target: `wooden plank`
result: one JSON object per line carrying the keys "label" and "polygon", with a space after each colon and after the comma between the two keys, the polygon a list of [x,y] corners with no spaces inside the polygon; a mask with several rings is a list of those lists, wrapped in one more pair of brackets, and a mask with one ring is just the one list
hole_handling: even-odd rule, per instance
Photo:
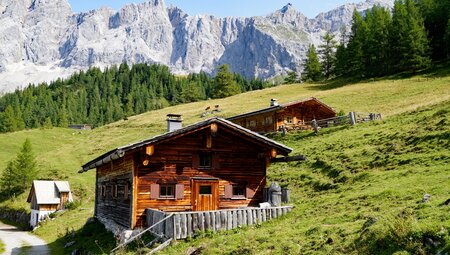
{"label": "wooden plank", "polygon": [[205,230],[207,229],[211,229],[211,218],[209,212],[205,212],[204,214],[205,224]]}
{"label": "wooden plank", "polygon": [[181,216],[178,214],[176,214],[175,217],[175,225],[176,233],[175,231],[176,235],[176,239],[181,239]]}
{"label": "wooden plank", "polygon": [[192,220],[193,216],[192,214],[186,214],[187,218],[187,235],[189,236],[193,236],[193,229],[192,224],[193,224]]}
{"label": "wooden plank", "polygon": [[181,238],[186,238],[187,236],[187,219],[186,214],[181,214],[180,216],[181,220],[180,225],[181,223]]}
{"label": "wooden plank", "polygon": [[211,228],[213,231],[217,231],[216,226],[216,215],[214,211],[212,211],[211,213],[210,211],[211,222],[211,226],[212,224]]}
{"label": "wooden plank", "polygon": [[238,220],[237,211],[231,211],[232,215],[232,228],[236,228],[238,225]]}
{"label": "wooden plank", "polygon": [[215,231],[219,231],[221,229],[221,225],[222,221],[221,220],[221,216],[220,218],[221,214],[220,211],[216,211],[215,213],[214,211],[215,222],[214,229]]}
{"label": "wooden plank", "polygon": [[199,229],[199,224],[198,226],[199,222],[198,224],[199,219],[198,219],[199,217],[197,213],[193,213],[192,216],[192,222],[193,230],[192,228],[193,233],[197,232]]}
{"label": "wooden plank", "polygon": [[247,215],[246,210],[239,210],[239,212],[241,215],[240,225],[247,225]]}
{"label": "wooden plank", "polygon": [[166,241],[154,249],[149,252],[148,254],[153,254],[159,251],[160,251],[169,245],[170,245],[170,242],[174,239],[170,239]]}
{"label": "wooden plank", "polygon": [[256,211],[257,215],[257,223],[261,223],[262,221],[262,210],[258,210]]}
{"label": "wooden plank", "polygon": [[266,214],[267,210],[266,209],[262,209],[261,213],[262,211],[261,215],[262,213],[262,222],[265,222],[267,219],[267,215]]}
{"label": "wooden plank", "polygon": [[199,230],[204,231],[205,229],[205,221],[204,217],[205,218],[203,213],[200,213],[198,214],[199,218],[199,222],[198,220],[199,226]]}
{"label": "wooden plank", "polygon": [[233,228],[233,218],[232,211],[227,211],[227,220],[228,218],[227,230],[229,230]]}

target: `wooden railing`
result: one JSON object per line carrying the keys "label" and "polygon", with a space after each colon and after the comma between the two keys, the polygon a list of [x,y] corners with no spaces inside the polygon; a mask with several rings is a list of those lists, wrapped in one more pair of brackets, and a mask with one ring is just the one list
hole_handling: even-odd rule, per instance
{"label": "wooden railing", "polygon": [[170,214],[172,214],[172,218],[165,221],[151,230],[158,235],[163,235],[167,238],[182,239],[192,236],[199,231],[211,230],[212,231],[228,230],[242,226],[251,225],[261,223],[271,219],[279,217],[286,214],[292,210],[293,206],[280,206],[282,207],[259,208],[226,209],[222,210],[210,211],[176,212],[167,213],[149,208],[146,211],[147,221],[147,225],[151,226],[165,218]]}

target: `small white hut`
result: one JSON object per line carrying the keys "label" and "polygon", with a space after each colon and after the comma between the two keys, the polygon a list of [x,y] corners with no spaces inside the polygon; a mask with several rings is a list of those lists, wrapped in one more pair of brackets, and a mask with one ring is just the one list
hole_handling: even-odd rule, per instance
{"label": "small white hut", "polygon": [[46,218],[49,214],[54,212],[58,210],[64,210],[66,202],[71,202],[73,200],[68,181],[46,181],[34,180],[27,200],[28,203],[31,203],[31,208],[30,227],[36,227],[41,220]]}

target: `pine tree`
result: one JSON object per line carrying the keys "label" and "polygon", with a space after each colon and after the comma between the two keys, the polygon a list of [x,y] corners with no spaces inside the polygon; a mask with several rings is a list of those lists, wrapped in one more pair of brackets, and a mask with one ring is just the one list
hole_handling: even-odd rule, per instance
{"label": "pine tree", "polygon": [[307,56],[304,73],[301,78],[306,81],[318,81],[321,79],[322,75],[321,71],[321,67],[316,50],[315,45],[311,44],[308,49]]}
{"label": "pine tree", "polygon": [[327,79],[331,76],[334,71],[336,59],[335,61],[335,53],[337,45],[337,43],[334,38],[335,36],[329,32],[327,32],[323,39],[324,40],[324,44],[320,45],[319,48],[319,53],[321,57],[322,61],[321,62],[322,69],[324,74]]}
{"label": "pine tree", "polygon": [[21,150],[17,155],[15,160],[8,163],[7,166],[0,179],[2,186],[2,192],[8,195],[17,194],[21,193],[31,186],[32,181],[37,177],[37,165],[35,157],[32,151],[32,147],[30,139],[26,139],[22,146]]}
{"label": "pine tree", "polygon": [[58,117],[59,121],[58,126],[61,127],[67,128],[69,125],[68,116],[67,111],[65,105],[63,105],[58,114]]}
{"label": "pine tree", "polygon": [[392,21],[390,12],[386,9],[375,5],[371,10],[368,11],[365,18],[367,25],[367,36],[366,43],[364,47],[365,68],[365,74],[370,77],[385,75],[390,71],[389,60],[389,30],[390,30]]}
{"label": "pine tree", "polygon": [[8,105],[5,110],[4,114],[3,115],[3,128],[4,132],[13,132],[18,130],[17,123],[17,119],[15,116],[12,106]]}
{"label": "pine tree", "polygon": [[240,93],[240,89],[235,80],[233,80],[233,75],[229,72],[229,68],[227,64],[223,64],[225,65],[221,65],[218,69],[218,72],[215,78],[215,83],[212,97],[215,98],[222,98],[234,95]]}
{"label": "pine tree", "polygon": [[410,70],[415,71],[420,69],[429,67],[430,63],[430,59],[428,55],[428,41],[423,20],[417,8],[412,0],[406,0],[405,4],[402,0],[396,0],[394,6],[392,26],[391,36],[392,34],[391,44],[392,48],[391,59],[393,60],[396,71],[401,71]]}
{"label": "pine tree", "polygon": [[349,37],[349,41],[347,47],[347,54],[349,62],[347,63],[348,72],[353,75],[358,76],[364,76],[365,68],[364,70],[365,65],[364,52],[364,47],[366,43],[365,41],[367,37],[367,26],[364,20],[357,10],[355,8],[353,15],[352,22],[351,33]]}
{"label": "pine tree", "polygon": [[284,82],[284,84],[291,84],[298,83],[298,76],[296,72],[292,71],[290,72],[289,72],[287,77],[285,77]]}

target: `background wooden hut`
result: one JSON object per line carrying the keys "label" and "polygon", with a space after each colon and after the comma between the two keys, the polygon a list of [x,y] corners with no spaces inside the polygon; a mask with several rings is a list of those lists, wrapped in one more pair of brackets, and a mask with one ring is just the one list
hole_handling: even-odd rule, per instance
{"label": "background wooden hut", "polygon": [[228,120],[256,132],[262,133],[279,131],[282,125],[289,129],[306,129],[311,128],[310,123],[313,119],[318,120],[336,117],[336,112],[329,106],[317,99],[317,98],[312,97],[305,99],[291,102],[279,105],[275,98],[271,100],[270,107],[234,116],[227,119]]}
{"label": "background wooden hut", "polygon": [[28,196],[27,202],[31,204],[30,227],[36,227],[41,220],[46,218],[50,214],[56,211],[65,209],[65,203],[73,201],[69,183],[66,181],[48,181],[34,180]]}
{"label": "background wooden hut", "polygon": [[146,221],[145,209],[150,208],[168,212],[193,211],[201,211],[245,207],[255,205],[262,201],[262,191],[266,184],[266,171],[271,159],[279,155],[287,155],[292,149],[226,120],[218,118],[212,118],[156,137],[112,150],[82,166],[80,173],[96,167],[96,191],[95,216],[101,219],[111,220],[120,225],[129,228],[144,226]]}

